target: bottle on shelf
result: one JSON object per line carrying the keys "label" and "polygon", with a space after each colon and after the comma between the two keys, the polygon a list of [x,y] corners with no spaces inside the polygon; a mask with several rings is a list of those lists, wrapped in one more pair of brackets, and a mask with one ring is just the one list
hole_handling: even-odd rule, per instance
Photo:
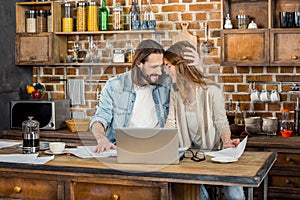
{"label": "bottle on shelf", "polygon": [[140,13],[139,9],[138,9],[136,4],[136,0],[132,0],[132,3],[129,14],[129,29],[132,30],[140,30]]}
{"label": "bottle on shelf", "polygon": [[282,112],[282,117],[280,126],[280,130],[282,137],[290,137],[293,131],[293,129],[291,123],[289,121],[289,112],[291,112],[287,109],[284,109]]}
{"label": "bottle on shelf", "polygon": [[123,30],[123,8],[121,7],[119,2],[118,1],[115,5],[115,7],[113,9],[113,29],[116,30]]}
{"label": "bottle on shelf", "polygon": [[147,0],[147,4],[144,10],[143,14],[142,29],[145,30],[155,30],[156,26],[156,22],[155,18],[150,2],[150,0]]}
{"label": "bottle on shelf", "polygon": [[104,31],[108,30],[108,10],[106,6],[106,0],[102,0],[101,7],[99,13],[99,29],[102,31]]}
{"label": "bottle on shelf", "polygon": [[90,31],[98,31],[98,6],[96,2],[91,2],[93,1],[89,2],[88,1],[87,12],[87,30]]}
{"label": "bottle on shelf", "polygon": [[234,124],[235,122],[234,123],[235,113],[233,109],[233,103],[231,98],[230,101],[228,105],[228,109],[226,115],[227,113],[227,117],[229,124]]}
{"label": "bottle on shelf", "polygon": [[234,123],[239,125],[244,124],[244,121],[243,114],[240,107],[240,100],[238,100],[235,113],[234,119]]}
{"label": "bottle on shelf", "polygon": [[300,132],[299,127],[300,123],[299,125],[300,121],[298,120],[300,120],[300,116],[299,103],[299,99],[297,96],[296,107],[295,105],[294,116],[294,127],[293,134],[294,136],[298,136]]}
{"label": "bottle on shelf", "polygon": [[224,28],[227,29],[232,29],[233,27],[229,13],[228,13],[225,19],[225,23]]}
{"label": "bottle on shelf", "polygon": [[72,7],[70,3],[65,3],[64,6],[64,15],[62,19],[62,31],[65,32],[72,32],[73,30],[73,25],[74,21],[72,16],[72,12],[71,11]]}
{"label": "bottle on shelf", "polygon": [[87,14],[86,3],[84,2],[78,2],[77,5],[77,13],[76,26],[76,30],[79,31],[86,31],[87,29],[87,16],[86,12]]}

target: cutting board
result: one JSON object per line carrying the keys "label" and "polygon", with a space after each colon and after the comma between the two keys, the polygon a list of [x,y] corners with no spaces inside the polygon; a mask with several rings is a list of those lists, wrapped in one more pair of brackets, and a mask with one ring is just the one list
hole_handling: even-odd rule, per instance
{"label": "cutting board", "polygon": [[188,27],[189,23],[185,22],[183,22],[182,24],[181,22],[182,32],[172,38],[172,44],[173,44],[179,41],[188,41],[194,46],[196,50],[198,49],[197,46],[197,36],[194,35],[188,32]]}

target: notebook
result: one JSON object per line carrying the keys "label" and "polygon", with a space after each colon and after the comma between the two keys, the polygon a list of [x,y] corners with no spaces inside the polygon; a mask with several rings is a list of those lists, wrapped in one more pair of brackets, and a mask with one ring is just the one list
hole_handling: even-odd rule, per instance
{"label": "notebook", "polygon": [[161,128],[115,128],[116,133],[117,155],[117,163],[146,164],[179,164],[178,138],[177,129]]}

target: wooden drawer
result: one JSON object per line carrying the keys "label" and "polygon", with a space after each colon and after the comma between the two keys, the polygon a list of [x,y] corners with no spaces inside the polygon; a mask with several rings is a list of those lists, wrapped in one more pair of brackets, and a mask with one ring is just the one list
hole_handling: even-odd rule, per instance
{"label": "wooden drawer", "polygon": [[269,186],[272,187],[285,187],[300,188],[300,177],[286,176],[280,176],[273,175],[269,177]]}
{"label": "wooden drawer", "polygon": [[71,188],[71,199],[81,200],[82,199],[86,199],[84,200],[91,199],[103,200],[112,199],[120,199],[141,200],[139,199],[148,200],[152,200],[167,199],[167,186],[164,186],[158,183],[137,182],[131,181],[120,181],[119,179],[118,183],[114,181],[112,182],[110,181],[106,183],[77,182],[73,182]]}
{"label": "wooden drawer", "polygon": [[277,161],[276,161],[275,165],[277,166],[281,165],[288,166],[299,167],[300,170],[300,154],[286,153],[280,153],[282,152],[278,153]]}
{"label": "wooden drawer", "polygon": [[0,197],[3,198],[25,199],[31,199],[48,200],[46,199],[52,200],[59,199],[58,193],[59,193],[58,189],[58,185],[57,181],[49,180],[45,180],[25,178],[21,178],[5,177],[1,176],[0,179]]}

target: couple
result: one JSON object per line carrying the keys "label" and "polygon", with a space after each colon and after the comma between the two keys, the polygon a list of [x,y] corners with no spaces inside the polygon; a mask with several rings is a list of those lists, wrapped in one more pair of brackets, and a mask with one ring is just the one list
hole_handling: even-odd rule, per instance
{"label": "couple", "polygon": [[[198,57],[194,47],[188,42],[177,42],[165,51],[163,47],[158,43],[152,40],[145,40],[140,43],[136,49],[131,71],[119,75],[109,80],[101,91],[101,95],[95,116],[91,120],[90,127],[98,143],[96,150],[99,153],[111,149],[116,149],[115,142],[115,133],[114,129],[118,127],[143,127],[147,128],[162,127],[177,127],[180,140],[179,147],[188,147],[202,149],[216,149],[221,147],[225,148],[237,146],[240,140],[230,140],[231,136],[225,109],[225,103],[222,92],[216,83],[208,79],[198,70],[201,66],[196,66],[195,61]],[[228,199],[245,199],[242,187],[225,187],[225,194]],[[201,187],[201,199],[209,199],[208,195],[203,185]]]}

